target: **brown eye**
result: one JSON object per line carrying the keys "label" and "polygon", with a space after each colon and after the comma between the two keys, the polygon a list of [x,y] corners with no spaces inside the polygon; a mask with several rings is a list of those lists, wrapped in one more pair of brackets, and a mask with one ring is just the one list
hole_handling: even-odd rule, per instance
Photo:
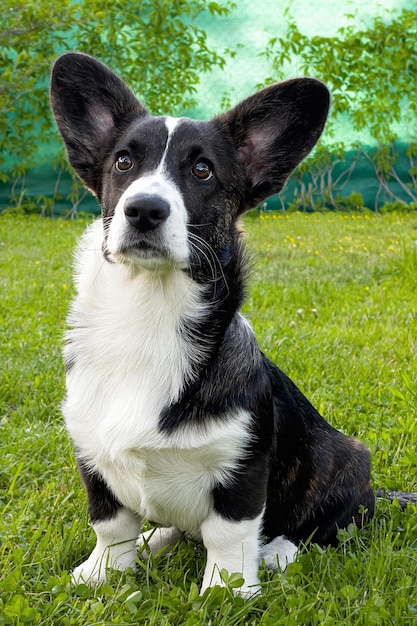
{"label": "brown eye", "polygon": [[207,161],[199,161],[193,166],[192,171],[193,176],[201,180],[206,181],[210,179],[213,175],[213,171],[211,165]]}
{"label": "brown eye", "polygon": [[118,157],[116,161],[115,166],[118,171],[123,172],[128,171],[134,165],[130,156],[127,152],[125,153],[121,153]]}

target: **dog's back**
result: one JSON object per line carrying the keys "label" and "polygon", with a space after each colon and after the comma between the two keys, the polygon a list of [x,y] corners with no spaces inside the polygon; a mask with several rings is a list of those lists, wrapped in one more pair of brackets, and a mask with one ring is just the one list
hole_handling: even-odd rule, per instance
{"label": "dog's back", "polygon": [[271,481],[264,521],[264,532],[266,536],[282,534],[297,542],[310,540],[323,545],[337,542],[337,529],[347,527],[353,520],[360,527],[374,512],[375,497],[370,484],[370,453],[362,443],[343,434],[329,425],[290,380],[271,363],[267,363],[273,375],[274,400],[276,423],[276,444]]}

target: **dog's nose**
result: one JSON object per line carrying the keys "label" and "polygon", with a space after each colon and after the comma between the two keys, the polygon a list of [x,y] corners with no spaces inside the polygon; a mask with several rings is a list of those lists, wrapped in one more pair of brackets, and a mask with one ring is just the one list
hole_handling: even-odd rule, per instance
{"label": "dog's nose", "polygon": [[140,194],[127,199],[124,206],[124,213],[130,225],[137,230],[141,232],[146,232],[155,229],[168,218],[170,211],[169,203],[160,197],[146,194]]}

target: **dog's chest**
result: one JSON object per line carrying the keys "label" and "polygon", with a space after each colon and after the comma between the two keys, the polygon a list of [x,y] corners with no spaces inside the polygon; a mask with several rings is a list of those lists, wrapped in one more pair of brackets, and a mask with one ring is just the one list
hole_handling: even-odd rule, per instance
{"label": "dog's chest", "polygon": [[81,249],[79,266],[83,269],[76,278],[78,294],[73,303],[68,320],[70,325],[64,356],[70,366],[67,376],[67,395],[63,407],[67,427],[77,446],[89,457],[100,456],[102,450],[106,450],[109,456],[117,455],[118,450],[134,448],[146,441],[153,447],[152,439],[158,435],[158,421],[162,409],[177,400],[185,383],[193,376],[193,365],[199,357],[198,350],[182,330],[186,318],[197,318],[202,314],[198,289],[184,273],[176,272],[165,281],[148,273],[132,277],[125,266],[104,264],[96,241],[87,239],[89,246]]}
{"label": "dog's chest", "polygon": [[191,284],[186,284],[186,276],[176,276],[177,283],[167,285],[137,280],[132,282],[116,268],[102,264],[101,259],[78,279],[78,295],[73,304],[69,319],[72,328],[67,335],[66,360],[72,365],[67,376],[67,394],[63,406],[65,422],[79,455],[87,465],[100,473],[119,500],[130,509],[159,523],[175,525],[196,534],[211,505],[210,494],[214,483],[227,483],[242,456],[248,440],[249,415],[242,411],[219,420],[208,415],[204,425],[189,425],[167,434],[158,427],[161,411],[177,401],[185,381],[192,376],[193,365],[199,357],[198,352],[182,329],[185,318],[200,315],[198,294]]}
{"label": "dog's chest", "polygon": [[165,438],[165,447],[157,448],[140,447],[127,450],[111,462],[100,462],[100,471],[109,486],[123,504],[143,517],[164,525],[173,525],[198,537],[200,525],[209,513],[212,506],[211,492],[215,485],[232,483],[234,472],[237,468],[243,456],[248,437],[247,430],[244,428],[250,417],[242,412],[221,424],[211,423],[204,429],[187,428],[187,430]]}
{"label": "dog's chest", "polygon": [[[242,457],[249,438],[250,415],[243,411],[217,418],[208,415],[203,425],[188,424],[168,434],[159,428],[159,418],[162,410],[174,401],[184,377],[185,364],[181,366],[180,346],[173,346],[173,339],[164,332],[159,339],[163,344],[153,350],[134,350],[131,345],[113,342],[113,349],[103,335],[101,346],[96,340],[93,347],[80,341],[80,352],[75,354],[75,361],[67,379],[67,396],[63,409],[67,427],[77,450],[85,462],[102,476],[111,490],[124,505],[142,516],[164,525],[173,525],[198,537],[200,524],[208,515],[211,505],[211,492],[214,484],[228,484]],[[115,338],[120,328],[113,326]],[[71,349],[78,344],[75,338]]]}

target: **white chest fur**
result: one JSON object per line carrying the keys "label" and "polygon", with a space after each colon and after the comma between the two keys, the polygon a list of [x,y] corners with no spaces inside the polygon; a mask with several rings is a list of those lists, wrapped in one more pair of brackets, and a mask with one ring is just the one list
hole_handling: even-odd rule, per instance
{"label": "white chest fur", "polygon": [[67,395],[63,408],[67,428],[81,457],[93,468],[99,471],[117,497],[124,505],[143,516],[196,533],[210,506],[208,495],[215,481],[225,482],[230,479],[230,472],[238,463],[249,437],[247,425],[251,417],[244,412],[226,416],[219,422],[208,419],[204,426],[188,426],[168,435],[157,430],[161,409],[177,400],[184,384],[193,374],[193,364],[200,355],[179,329],[185,318],[204,316],[204,308],[200,303],[200,289],[181,271],[168,270],[167,275],[144,272],[133,275],[127,266],[104,263],[100,252],[102,232],[99,223],[88,230],[80,249],[79,267],[83,269],[76,278],[78,292],[69,317],[70,326],[66,356],[74,363],[67,377]]}

